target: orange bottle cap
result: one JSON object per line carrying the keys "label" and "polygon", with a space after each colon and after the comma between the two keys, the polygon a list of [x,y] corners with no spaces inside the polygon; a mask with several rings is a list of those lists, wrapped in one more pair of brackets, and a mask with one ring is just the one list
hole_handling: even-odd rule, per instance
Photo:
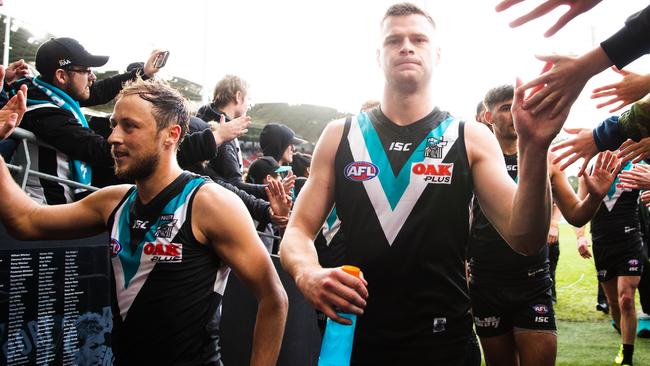
{"label": "orange bottle cap", "polygon": [[360,275],[361,270],[358,267],[350,265],[343,265],[341,268],[343,271],[358,278]]}

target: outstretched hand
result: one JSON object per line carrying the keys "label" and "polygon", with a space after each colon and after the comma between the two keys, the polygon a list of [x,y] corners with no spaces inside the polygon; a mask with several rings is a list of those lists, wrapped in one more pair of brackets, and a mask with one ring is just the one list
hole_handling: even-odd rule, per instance
{"label": "outstretched hand", "polygon": [[[0,141],[8,137],[20,123],[26,110],[26,100],[27,86],[23,84],[20,89],[0,110]],[[0,71],[0,79],[4,73]]]}
{"label": "outstretched hand", "polygon": [[580,128],[564,128],[565,132],[576,136],[555,145],[550,150],[554,152],[565,148],[567,148],[554,158],[553,163],[556,164],[562,161],[564,161],[560,167],[561,171],[565,169],[576,161],[581,158],[583,159],[583,163],[578,173],[579,177],[583,175],[589,162],[598,152],[598,148],[593,138],[592,130]]}
{"label": "outstretched hand", "polygon": [[222,113],[219,123],[215,122],[208,122],[213,133],[217,145],[234,139],[248,132],[248,128],[252,121],[251,117],[244,115],[227,122],[225,121],[225,117]]}
{"label": "outstretched hand", "polygon": [[[550,12],[559,6],[565,5],[569,5],[570,9],[560,17],[554,25],[545,32],[544,37],[551,37],[573,19],[577,16],[588,11],[598,4],[601,0],[546,0],[530,12],[516,19],[509,24],[513,28],[524,24],[532,20],[543,16]],[[498,13],[511,7],[516,4],[523,2],[525,0],[503,0],[495,8]]]}
{"label": "outstretched hand", "polygon": [[536,78],[519,87],[525,90],[534,89],[535,93],[530,93],[529,97],[524,101],[524,109],[531,109],[533,114],[537,114],[547,109],[551,109],[551,119],[566,110],[568,112],[589,79],[593,76],[586,68],[581,65],[580,59],[572,56],[552,55],[535,55],[538,59],[552,65],[552,67],[544,72]]}
{"label": "outstretched hand", "polygon": [[619,176],[620,182],[618,185],[620,188],[627,189],[633,189],[650,190],[650,166],[643,164],[636,164],[632,169],[621,172]]}
{"label": "outstretched hand", "polygon": [[599,153],[594,166],[590,174],[584,174],[584,181],[589,194],[602,200],[605,196],[614,182],[621,167],[621,160],[617,158],[615,153],[608,151]]}
{"label": "outstretched hand", "polygon": [[637,142],[630,139],[626,140],[619,148],[620,152],[618,153],[618,157],[622,159],[623,163],[624,163],[632,159],[632,163],[636,164],[649,157],[650,157],[650,137],[646,137]]}
{"label": "outstretched hand", "polygon": [[7,84],[11,84],[19,79],[29,75],[29,69],[27,63],[22,59],[10,63],[7,67],[5,71],[4,80]]}
{"label": "outstretched hand", "polygon": [[282,184],[276,179],[269,175],[267,178],[268,184],[265,188],[268,200],[271,206],[272,214],[271,221],[276,225],[282,228],[286,227],[289,215],[292,205],[291,197],[287,195]]}
{"label": "outstretched hand", "polygon": [[618,104],[608,112],[612,113],[617,111],[624,107],[641,99],[650,92],[650,74],[642,75],[632,72],[623,70],[619,70],[616,66],[612,66],[612,70],[623,76],[622,80],[618,82],[610,84],[594,89],[591,97],[592,99],[610,97],[611,98],[597,105],[598,109],[610,105]]}
{"label": "outstretched hand", "polygon": [[645,191],[641,193],[640,197],[640,201],[646,205],[646,206],[650,206],[650,191]]}
{"label": "outstretched hand", "polygon": [[281,181],[284,188],[285,192],[291,192],[291,189],[293,189],[295,185],[296,176],[290,171]]}
{"label": "outstretched hand", "polygon": [[151,53],[149,58],[145,64],[143,68],[143,72],[148,78],[152,78],[160,69],[160,68],[155,67],[155,63],[158,56],[165,52],[165,51],[154,49]]}
{"label": "outstretched hand", "polygon": [[569,114],[570,106],[560,111],[553,116],[548,109],[535,114],[529,109],[524,109],[525,85],[523,87],[521,80],[517,79],[517,86],[515,90],[512,107],[512,112],[514,120],[514,127],[520,141],[526,144],[538,144],[546,149],[561,129]]}

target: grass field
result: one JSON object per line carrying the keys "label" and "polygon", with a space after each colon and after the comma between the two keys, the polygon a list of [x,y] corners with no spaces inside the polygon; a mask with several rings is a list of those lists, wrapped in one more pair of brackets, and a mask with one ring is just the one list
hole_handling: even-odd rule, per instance
{"label": "grass field", "polygon": [[[570,366],[585,365],[593,366],[602,365],[612,365],[615,354],[620,343],[620,337],[611,326],[609,317],[595,310],[597,286],[596,274],[593,259],[587,260],[580,257],[576,249],[575,235],[572,228],[566,224],[560,224],[560,257],[556,276],[558,297],[558,302],[555,308],[558,320],[558,353],[557,364]],[[636,338],[634,361],[635,365],[650,365],[650,339]],[[640,310],[637,295],[637,311]]]}

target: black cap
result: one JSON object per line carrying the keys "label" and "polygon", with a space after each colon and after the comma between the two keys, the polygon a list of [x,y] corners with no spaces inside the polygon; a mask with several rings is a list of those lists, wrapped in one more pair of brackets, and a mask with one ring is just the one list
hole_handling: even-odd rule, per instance
{"label": "black cap", "polygon": [[109,56],[98,56],[90,54],[79,42],[71,38],[62,37],[60,38],[53,38],[45,42],[38,48],[35,61],[37,70],[43,75],[52,75],[57,69],[72,65],[78,65],[88,67],[99,67],[104,65],[108,62]]}
{"label": "black cap", "polygon": [[270,174],[275,173],[280,173],[285,172],[291,170],[291,166],[280,166],[274,158],[270,156],[261,156],[251,164],[248,171],[247,180],[251,183],[262,184],[265,177]]}
{"label": "black cap", "polygon": [[301,144],[306,142],[306,141],[296,137],[294,131],[290,128],[284,125],[275,123],[272,123],[265,125],[260,134],[259,140],[260,146],[264,154],[279,159],[290,144]]}
{"label": "black cap", "polygon": [[144,69],[145,62],[134,62],[132,63],[131,63],[127,66],[126,71],[129,72],[134,71],[132,70]]}

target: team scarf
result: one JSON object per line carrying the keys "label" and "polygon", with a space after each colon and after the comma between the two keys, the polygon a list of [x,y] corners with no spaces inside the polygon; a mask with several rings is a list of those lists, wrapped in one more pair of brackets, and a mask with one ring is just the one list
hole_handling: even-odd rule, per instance
{"label": "team scarf", "polygon": [[[56,87],[50,84],[45,82],[37,77],[32,78],[24,78],[41,91],[47,96],[47,100],[27,99],[28,110],[41,107],[50,107],[52,106],[66,110],[73,114],[78,123],[85,128],[89,128],[88,123],[80,108],[79,103],[71,98],[67,93]],[[69,163],[71,174],[71,179],[81,184],[90,185],[92,180],[92,170],[90,166],[82,161],[78,160],[70,160]]]}

